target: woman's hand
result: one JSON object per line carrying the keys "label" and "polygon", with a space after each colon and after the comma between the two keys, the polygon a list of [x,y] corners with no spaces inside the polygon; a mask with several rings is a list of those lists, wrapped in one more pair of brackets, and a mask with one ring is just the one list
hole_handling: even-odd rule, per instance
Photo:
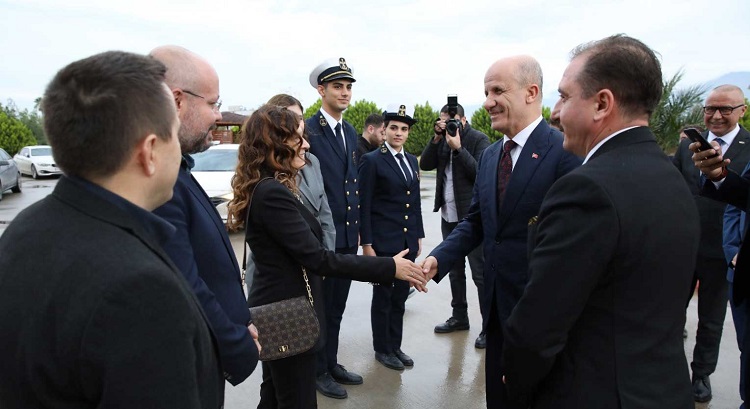
{"label": "woman's hand", "polygon": [[395,278],[408,282],[413,285],[418,285],[422,286],[426,283],[426,279],[419,265],[403,257],[409,253],[409,249],[405,249],[393,257],[396,267]]}
{"label": "woman's hand", "polygon": [[371,245],[363,245],[362,247],[364,256],[371,256],[373,257],[377,255]]}

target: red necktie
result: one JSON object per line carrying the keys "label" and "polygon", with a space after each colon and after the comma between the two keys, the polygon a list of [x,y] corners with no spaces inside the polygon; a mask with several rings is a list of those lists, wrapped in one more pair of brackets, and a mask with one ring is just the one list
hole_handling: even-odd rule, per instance
{"label": "red necktie", "polygon": [[513,140],[509,140],[504,143],[502,155],[499,162],[497,187],[498,203],[498,210],[502,202],[506,188],[510,179],[512,171],[512,160],[510,152],[517,145]]}

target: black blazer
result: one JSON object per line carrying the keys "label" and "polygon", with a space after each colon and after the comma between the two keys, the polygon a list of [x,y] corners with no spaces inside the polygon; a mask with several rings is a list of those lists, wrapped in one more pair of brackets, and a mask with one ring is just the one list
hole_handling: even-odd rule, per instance
{"label": "black blazer", "polygon": [[685,298],[691,283],[699,239],[698,214],[689,191],[647,127],[639,127],[624,132],[605,143],[587,163],[563,177],[551,187],[541,206],[535,247],[529,262],[529,283],[507,321],[503,355],[508,391],[513,396],[530,397],[532,408],[693,408],[692,391],[681,334],[685,323]]}
{"label": "black blazer", "polygon": [[324,341],[323,337],[325,333],[324,304],[321,276],[342,277],[360,281],[390,284],[394,279],[395,263],[391,258],[371,257],[337,254],[324,248],[321,242],[322,233],[319,223],[309,211],[285,186],[274,180],[267,180],[258,184],[253,195],[246,227],[246,241],[255,256],[256,272],[248,300],[250,307],[266,304],[307,294],[301,266],[306,268],[314,300],[314,305],[321,328],[321,338],[316,346],[309,352],[314,352]]}
{"label": "black blazer", "polygon": [[347,122],[342,120],[343,130],[346,140],[346,153],[341,153],[339,146],[339,142],[322,114],[319,110],[315,115],[307,119],[305,123],[305,129],[309,139],[310,147],[309,151],[319,159],[327,196],[336,230],[336,248],[349,248],[358,246],[359,222],[359,192],[357,174],[357,133],[353,126]]}
{"label": "black blazer", "polygon": [[141,407],[218,408],[222,406],[224,382],[218,359],[218,351],[199,303],[184,278],[140,222],[119,207],[62,176],[51,195],[21,212],[0,238],[0,387],[0,408],[54,407],[103,408]]}
{"label": "black blazer", "polygon": [[416,255],[419,248],[419,239],[424,238],[424,232],[421,208],[420,183],[416,157],[403,151],[411,168],[411,182],[407,183],[399,163],[386,146],[364,155],[361,159],[359,173],[361,193],[361,244],[371,244],[377,254],[395,254],[407,248]]}
{"label": "black blazer", "polygon": [[[699,250],[699,255],[704,257],[724,259],[724,255],[722,245],[723,219],[725,204],[720,202],[709,199],[700,195],[700,171],[696,168],[692,159],[692,152],[687,148],[691,141],[685,138],[680,144],[674,156],[673,161],[683,176],[693,194],[699,213],[701,228],[701,238]],[[750,159],[750,132],[740,126],[740,131],[724,154],[725,158],[732,159],[728,169],[740,174]],[[707,137],[708,132],[704,132],[702,136]]]}
{"label": "black blazer", "polygon": [[484,150],[490,145],[489,138],[482,132],[474,129],[467,123],[461,136],[461,149],[453,152],[443,137],[437,144],[431,139],[425,147],[420,158],[420,169],[428,171],[437,169],[435,199],[433,212],[438,212],[445,202],[444,193],[446,176],[445,169],[453,156],[453,165],[452,170],[454,194],[456,202],[457,213],[459,221],[467,215],[472,198],[473,187],[477,174],[478,162]]}

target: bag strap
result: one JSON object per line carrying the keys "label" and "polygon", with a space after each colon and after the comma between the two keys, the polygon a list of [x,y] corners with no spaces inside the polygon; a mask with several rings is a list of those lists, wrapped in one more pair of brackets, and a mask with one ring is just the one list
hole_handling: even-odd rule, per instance
{"label": "bag strap", "polygon": [[[312,295],[311,288],[305,267],[301,266],[302,271],[308,297],[309,302],[312,307],[314,307],[314,300]],[[248,246],[246,240],[243,243],[243,248],[242,275],[242,280],[243,288],[245,285],[246,274],[247,254],[247,248]],[[250,208],[254,194],[255,189],[259,186],[261,182],[270,179],[274,179],[270,177],[267,177],[260,180],[255,186],[253,190],[253,194],[251,197],[247,207],[247,211],[245,221],[246,229],[248,224]],[[298,197],[296,198],[302,202],[302,200]]]}

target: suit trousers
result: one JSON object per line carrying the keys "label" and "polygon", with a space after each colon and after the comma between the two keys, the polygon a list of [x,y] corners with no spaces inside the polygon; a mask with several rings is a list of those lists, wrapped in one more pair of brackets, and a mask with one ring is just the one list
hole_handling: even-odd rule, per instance
{"label": "suit trousers", "polygon": [[[466,267],[464,261],[454,265],[449,272],[449,277],[451,288],[452,299],[451,304],[453,310],[452,317],[458,320],[464,321],[468,321],[467,283],[465,271]],[[467,257],[471,271],[473,281],[477,289],[481,316],[484,321],[486,312],[484,311],[485,305],[483,301],[484,293],[483,275],[484,263],[484,259],[482,246],[480,245],[469,253]],[[452,231],[456,228],[459,222],[448,222],[441,218],[441,230],[443,239],[447,238]]]}
{"label": "suit trousers", "polygon": [[[392,353],[401,348],[403,333],[403,318],[405,311],[405,304],[410,287],[408,282],[395,279],[393,285],[373,285],[373,294],[371,306],[371,323],[373,338],[373,345],[375,352],[384,353]],[[405,258],[415,262],[416,252],[409,252]],[[396,254],[377,253],[377,256],[392,257]]]}
{"label": "suit trousers", "polygon": [[504,370],[502,366],[503,334],[502,328],[503,324],[497,312],[497,302],[495,293],[493,290],[492,300],[488,314],[486,333],[487,348],[485,354],[485,372],[486,394],[487,409],[526,409],[521,405],[509,400],[506,388],[502,381]]}
{"label": "suit trousers", "polygon": [[[338,364],[337,357],[340,327],[346,305],[351,284],[351,280],[342,278],[330,277],[326,277],[323,281],[323,289],[325,300],[326,335],[324,347],[317,354],[317,362],[316,366],[318,375],[328,372]],[[357,246],[346,248],[337,248],[335,253],[342,254],[357,254]]]}
{"label": "suit trousers", "polygon": [[286,358],[262,363],[262,381],[260,389],[260,401],[257,409],[308,409],[317,407],[317,400],[315,384],[315,354],[302,354]]}
{"label": "suit trousers", "polygon": [[726,279],[727,262],[722,258],[708,258],[698,255],[696,262],[696,267],[690,293],[692,295],[698,281],[698,325],[691,369],[694,377],[701,377],[710,375],[715,371],[717,364],[720,344],[727,307],[728,295],[728,283]]}
{"label": "suit trousers", "polygon": [[728,296],[732,314],[733,322],[735,326],[738,346],[740,351],[740,395],[743,402],[739,409],[744,409],[745,407],[746,391],[745,393],[746,383],[747,354],[744,353],[744,342],[746,331],[746,322],[748,318],[747,305],[745,300],[738,305],[733,302],[733,283],[729,282],[729,291]]}

